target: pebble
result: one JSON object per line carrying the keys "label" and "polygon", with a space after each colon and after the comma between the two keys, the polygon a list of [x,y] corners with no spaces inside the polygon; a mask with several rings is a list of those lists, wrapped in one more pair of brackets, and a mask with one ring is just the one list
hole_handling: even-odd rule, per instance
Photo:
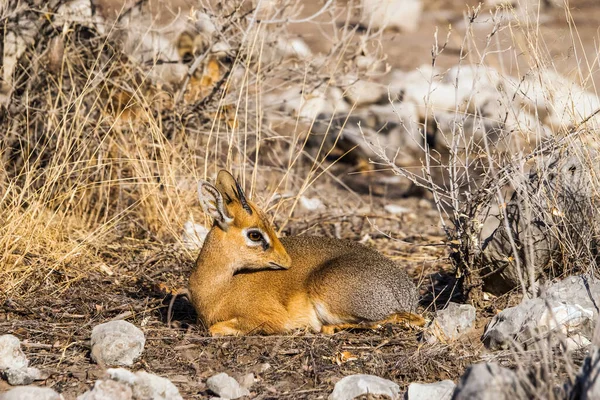
{"label": "pebble", "polygon": [[400,399],[400,388],[396,383],[373,375],[358,374],[354,375],[346,376],[335,384],[334,389],[328,398],[330,400],[351,400],[359,396],[367,394],[376,395],[383,395],[387,396],[392,400]]}
{"label": "pebble", "polygon": [[445,380],[443,381],[427,384],[415,383],[411,383],[408,388],[405,398],[407,400],[429,400],[433,399],[438,400],[449,400],[451,399],[456,386],[454,382],[450,380]]}
{"label": "pebble", "polygon": [[139,358],[143,351],[145,343],[145,337],[142,331],[134,325],[126,321],[121,320],[117,320],[98,325],[93,328],[91,336],[92,359],[97,363],[109,366],[129,366],[133,364],[135,360]]}
{"label": "pebble", "polygon": [[77,400],[133,400],[133,392],[131,386],[124,383],[118,382],[111,380],[97,380],[94,385],[93,389],[77,397]]}
{"label": "pebble", "polygon": [[209,378],[206,383],[210,391],[223,398],[236,399],[244,396],[248,396],[250,393],[248,389],[241,386],[236,380],[225,373],[220,373]]}
{"label": "pebble", "polygon": [[[133,399],[140,400],[183,400],[176,386],[171,381],[166,378],[151,374],[144,371],[132,372],[123,368],[112,368],[107,370],[107,374],[110,379],[121,384],[127,385],[132,389]],[[109,387],[113,388],[114,386]]]}
{"label": "pebble", "polygon": [[33,367],[27,367],[15,369],[11,368],[3,372],[3,376],[5,377],[9,384],[15,386],[28,385],[32,383],[37,380],[42,380],[47,379],[48,375],[42,372],[38,369]]}
{"label": "pebble", "polygon": [[472,305],[466,304],[459,304],[450,302],[446,308],[436,312],[435,318],[432,322],[430,328],[430,335],[427,340],[431,343],[440,340],[445,341],[458,339],[463,334],[469,331],[474,325],[476,317],[476,309]]}
{"label": "pebble", "polygon": [[0,336],[0,371],[11,369],[17,369],[26,368],[28,365],[28,361],[20,346],[20,340],[13,335],[8,334]]}
{"label": "pebble", "polygon": [[19,386],[7,392],[0,394],[0,400],[64,400],[63,396],[53,390],[49,388],[46,388],[34,386]]}

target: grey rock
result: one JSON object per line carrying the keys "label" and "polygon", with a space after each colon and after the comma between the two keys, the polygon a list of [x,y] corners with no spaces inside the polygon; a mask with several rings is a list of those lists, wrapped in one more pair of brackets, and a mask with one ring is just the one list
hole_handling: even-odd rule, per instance
{"label": "grey rock", "polygon": [[32,383],[37,380],[42,380],[47,378],[47,374],[42,373],[39,369],[32,367],[27,367],[23,368],[16,369],[12,368],[3,372],[4,376],[10,385],[18,386],[19,385],[28,385]]}
{"label": "grey rock", "polygon": [[134,373],[122,368],[107,369],[108,376],[114,381],[131,386],[133,400],[183,400],[177,388],[172,382],[165,378],[142,371]]}
{"label": "grey rock", "polygon": [[450,380],[446,380],[427,384],[411,383],[408,388],[405,398],[407,400],[449,400],[451,399],[456,386],[454,382]]}
{"label": "grey rock", "polygon": [[454,340],[458,338],[464,333],[468,332],[473,327],[476,317],[476,309],[472,305],[466,304],[459,304],[450,302],[446,308],[436,312],[436,316],[431,325],[431,329],[433,333],[433,337],[439,337],[445,340]]}
{"label": "grey rock", "polygon": [[220,373],[209,378],[206,383],[210,391],[214,393],[223,398],[234,399],[244,396],[248,396],[250,393],[248,389],[241,386],[236,380],[225,373]]}
{"label": "grey rock", "polygon": [[516,374],[512,370],[505,368],[493,363],[478,363],[470,366],[462,376],[452,396],[452,400],[513,400],[526,399],[527,397]]}
{"label": "grey rock", "polygon": [[379,395],[385,395],[389,397],[393,400],[400,399],[400,388],[396,383],[373,375],[358,374],[347,376],[336,383],[333,391],[328,398],[330,400],[351,400],[358,396],[366,394]]}
{"label": "grey rock", "polygon": [[28,366],[28,361],[21,348],[19,339],[13,335],[8,334],[0,336],[0,371],[11,369],[20,369]]}
{"label": "grey rock", "polygon": [[565,337],[573,339],[565,343],[572,348],[578,344],[582,346],[589,345],[593,334],[594,327],[598,314],[597,306],[600,300],[600,281],[584,276],[571,276],[548,287],[543,295],[537,298],[523,300],[518,306],[507,308],[494,317],[487,326],[483,339],[486,346],[491,349],[507,348],[515,340],[526,347],[537,340],[552,333],[561,332]]}
{"label": "grey rock", "polygon": [[121,320],[117,320],[98,325],[93,328],[91,336],[92,359],[97,363],[109,366],[130,366],[142,354],[145,343],[145,337],[142,331],[134,325],[126,321]]}
{"label": "grey rock", "polygon": [[0,394],[0,400],[64,400],[63,396],[59,394],[53,390],[49,388],[38,387],[34,386],[19,386],[7,392]]}
{"label": "grey rock", "polygon": [[94,385],[93,389],[92,389],[77,397],[77,400],[133,400],[133,392],[131,386],[127,384],[111,380],[97,380]]}
{"label": "grey rock", "polygon": [[[588,161],[597,159],[598,155],[595,151],[586,149],[583,156],[581,148],[571,144],[550,157],[541,157],[536,165],[531,168],[531,173],[513,187],[519,187],[507,204],[502,214],[506,216],[506,223],[497,215],[492,214],[483,222],[488,226],[490,220],[495,220],[495,228],[490,236],[482,238],[481,252],[479,262],[483,265],[480,274],[484,277],[484,290],[499,295],[523,284],[527,285],[538,278],[549,266],[554,266],[556,271],[560,273],[560,264],[551,260],[562,260],[565,251],[573,255],[578,255],[582,264],[594,260],[581,258],[591,255],[590,250],[598,246],[598,236],[600,225],[594,191],[594,177],[600,173],[600,164]],[[560,241],[562,237],[570,238],[569,249],[565,250]],[[514,255],[512,237],[514,241],[514,247],[519,250]]]}

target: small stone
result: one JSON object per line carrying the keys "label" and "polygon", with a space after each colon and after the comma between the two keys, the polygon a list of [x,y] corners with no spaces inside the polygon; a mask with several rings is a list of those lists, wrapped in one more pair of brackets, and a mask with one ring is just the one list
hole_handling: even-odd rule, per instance
{"label": "small stone", "polygon": [[133,399],[170,400],[183,400],[176,386],[168,379],[142,371],[134,373],[122,368],[107,369],[108,376],[114,381],[128,385],[132,388]]}
{"label": "small stone", "polygon": [[422,14],[423,7],[422,0],[362,0],[362,4],[363,24],[373,29],[395,28],[407,32],[412,32],[418,29]]}
{"label": "small stone", "polygon": [[400,388],[396,383],[373,375],[358,374],[354,375],[346,376],[335,384],[333,391],[328,398],[330,400],[351,400],[358,396],[367,394],[376,395],[383,395],[387,396],[392,400],[400,399]]}
{"label": "small stone", "polygon": [[134,325],[126,321],[121,320],[117,320],[98,325],[93,328],[91,337],[92,359],[97,363],[112,366],[125,366],[132,365],[137,358],[142,354],[145,343],[145,337],[142,331]]}
{"label": "small stone", "polygon": [[301,195],[300,199],[300,203],[303,208],[309,211],[314,211],[323,208],[324,206],[323,202],[320,199],[316,198],[309,198]]}
{"label": "small stone", "polygon": [[311,51],[309,46],[300,38],[290,38],[292,39],[279,38],[276,44],[277,53],[280,57],[284,59],[295,58],[299,60],[308,60],[313,57],[312,51]]}
{"label": "small stone", "polygon": [[406,400],[428,400],[432,399],[441,400],[449,400],[451,399],[456,386],[454,382],[450,380],[446,380],[427,384],[415,383],[411,383],[405,396]]}
{"label": "small stone", "polygon": [[28,366],[28,361],[21,348],[19,339],[13,335],[8,334],[0,336],[0,371],[10,369],[20,369]]}
{"label": "small stone", "polygon": [[176,386],[168,379],[142,371],[136,372],[137,379],[133,387],[133,394],[135,399],[171,400],[183,400]]}
{"label": "small stone", "polygon": [[427,210],[432,209],[432,202],[426,199],[420,199],[418,202],[418,207],[422,209],[426,209]]}
{"label": "small stone", "polygon": [[389,205],[384,206],[384,210],[391,214],[397,215],[401,214],[405,214],[410,212],[412,211],[408,208],[401,206],[393,204],[389,204]]}
{"label": "small stone", "polygon": [[133,395],[132,388],[128,384],[114,381],[112,380],[99,380],[95,382],[93,389],[77,397],[77,400],[133,400]]}
{"label": "small stone", "polygon": [[135,384],[137,378],[135,374],[128,370],[123,368],[111,368],[106,371],[107,374],[112,380],[125,383],[131,386]]}
{"label": "small stone", "polygon": [[249,390],[241,386],[236,380],[225,373],[220,373],[209,378],[206,383],[210,391],[218,395],[218,396],[230,399],[236,399],[243,396],[247,396],[250,394]]}
{"label": "small stone", "polygon": [[386,88],[379,84],[374,82],[363,80],[358,80],[354,77],[350,77],[345,80],[350,83],[345,92],[347,100],[351,105],[361,106],[365,106],[379,102],[383,98],[388,94]]}
{"label": "small stone", "polygon": [[582,334],[576,334],[566,338],[564,342],[564,349],[566,352],[570,352],[578,350],[587,347],[591,345],[591,341]]}
{"label": "small stone", "polygon": [[452,398],[454,400],[514,400],[527,398],[518,378],[516,374],[511,370],[494,363],[478,363],[470,366],[462,376]]}
{"label": "small stone", "polygon": [[446,308],[436,312],[436,316],[432,324],[431,329],[434,337],[437,337],[443,340],[454,340],[458,338],[473,327],[476,317],[476,310],[472,305],[466,304],[459,304],[450,302]]}
{"label": "small stone", "polygon": [[45,388],[33,386],[19,386],[7,392],[0,394],[0,400],[64,400],[63,396],[59,394],[53,390],[49,388]]}
{"label": "small stone", "polygon": [[43,374],[39,369],[32,367],[28,367],[24,368],[14,369],[13,368],[6,370],[3,374],[10,385],[16,386],[27,385],[32,383],[37,380],[42,380],[47,378],[47,374]]}

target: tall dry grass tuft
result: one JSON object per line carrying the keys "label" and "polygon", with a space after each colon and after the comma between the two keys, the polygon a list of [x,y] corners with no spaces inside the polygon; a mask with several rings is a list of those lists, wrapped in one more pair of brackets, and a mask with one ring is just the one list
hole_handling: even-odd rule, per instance
{"label": "tall dry grass tuft", "polygon": [[[301,194],[331,166],[327,149],[308,153],[305,148],[309,131],[317,115],[308,118],[301,110],[315,92],[329,86],[338,72],[352,72],[351,60],[382,32],[356,35],[358,28],[349,23],[354,9],[327,2],[313,15],[300,14],[302,6],[296,1],[284,2],[273,9],[266,0],[258,10],[243,1],[221,4],[219,9],[200,1],[192,10],[178,10],[167,24],[152,16],[150,4],[142,0],[112,19],[101,20],[93,8],[71,9],[68,2],[56,0],[49,2],[11,0],[0,11],[0,21],[6,40],[5,50],[16,63],[12,73],[5,64],[2,94],[6,106],[0,106],[0,131],[4,133],[0,146],[0,292],[4,296],[34,295],[40,287],[60,290],[103,265],[101,247],[127,237],[178,244],[184,221],[205,222],[196,203],[196,181],[213,175],[221,168],[231,168],[256,199],[276,211],[283,226],[297,204],[298,196],[272,196],[289,190]],[[281,55],[281,38],[286,36],[290,26],[300,22],[311,22],[329,36],[333,45],[328,55],[315,61]],[[302,100],[292,117],[271,98],[286,90],[302,91]],[[205,31],[195,29],[204,22]],[[210,21],[198,22],[198,15]]]}

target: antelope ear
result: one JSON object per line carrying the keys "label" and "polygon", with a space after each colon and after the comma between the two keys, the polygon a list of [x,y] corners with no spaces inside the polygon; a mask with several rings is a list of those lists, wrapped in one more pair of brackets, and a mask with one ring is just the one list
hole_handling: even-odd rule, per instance
{"label": "antelope ear", "polygon": [[217,176],[216,187],[223,197],[226,205],[236,202],[239,203],[246,212],[251,215],[253,214],[253,210],[249,205],[242,188],[231,174],[231,173],[225,170],[220,170]]}
{"label": "antelope ear", "polygon": [[212,185],[206,181],[198,181],[198,194],[200,202],[204,212],[212,217],[222,230],[226,231],[233,220],[228,214],[221,193]]}

